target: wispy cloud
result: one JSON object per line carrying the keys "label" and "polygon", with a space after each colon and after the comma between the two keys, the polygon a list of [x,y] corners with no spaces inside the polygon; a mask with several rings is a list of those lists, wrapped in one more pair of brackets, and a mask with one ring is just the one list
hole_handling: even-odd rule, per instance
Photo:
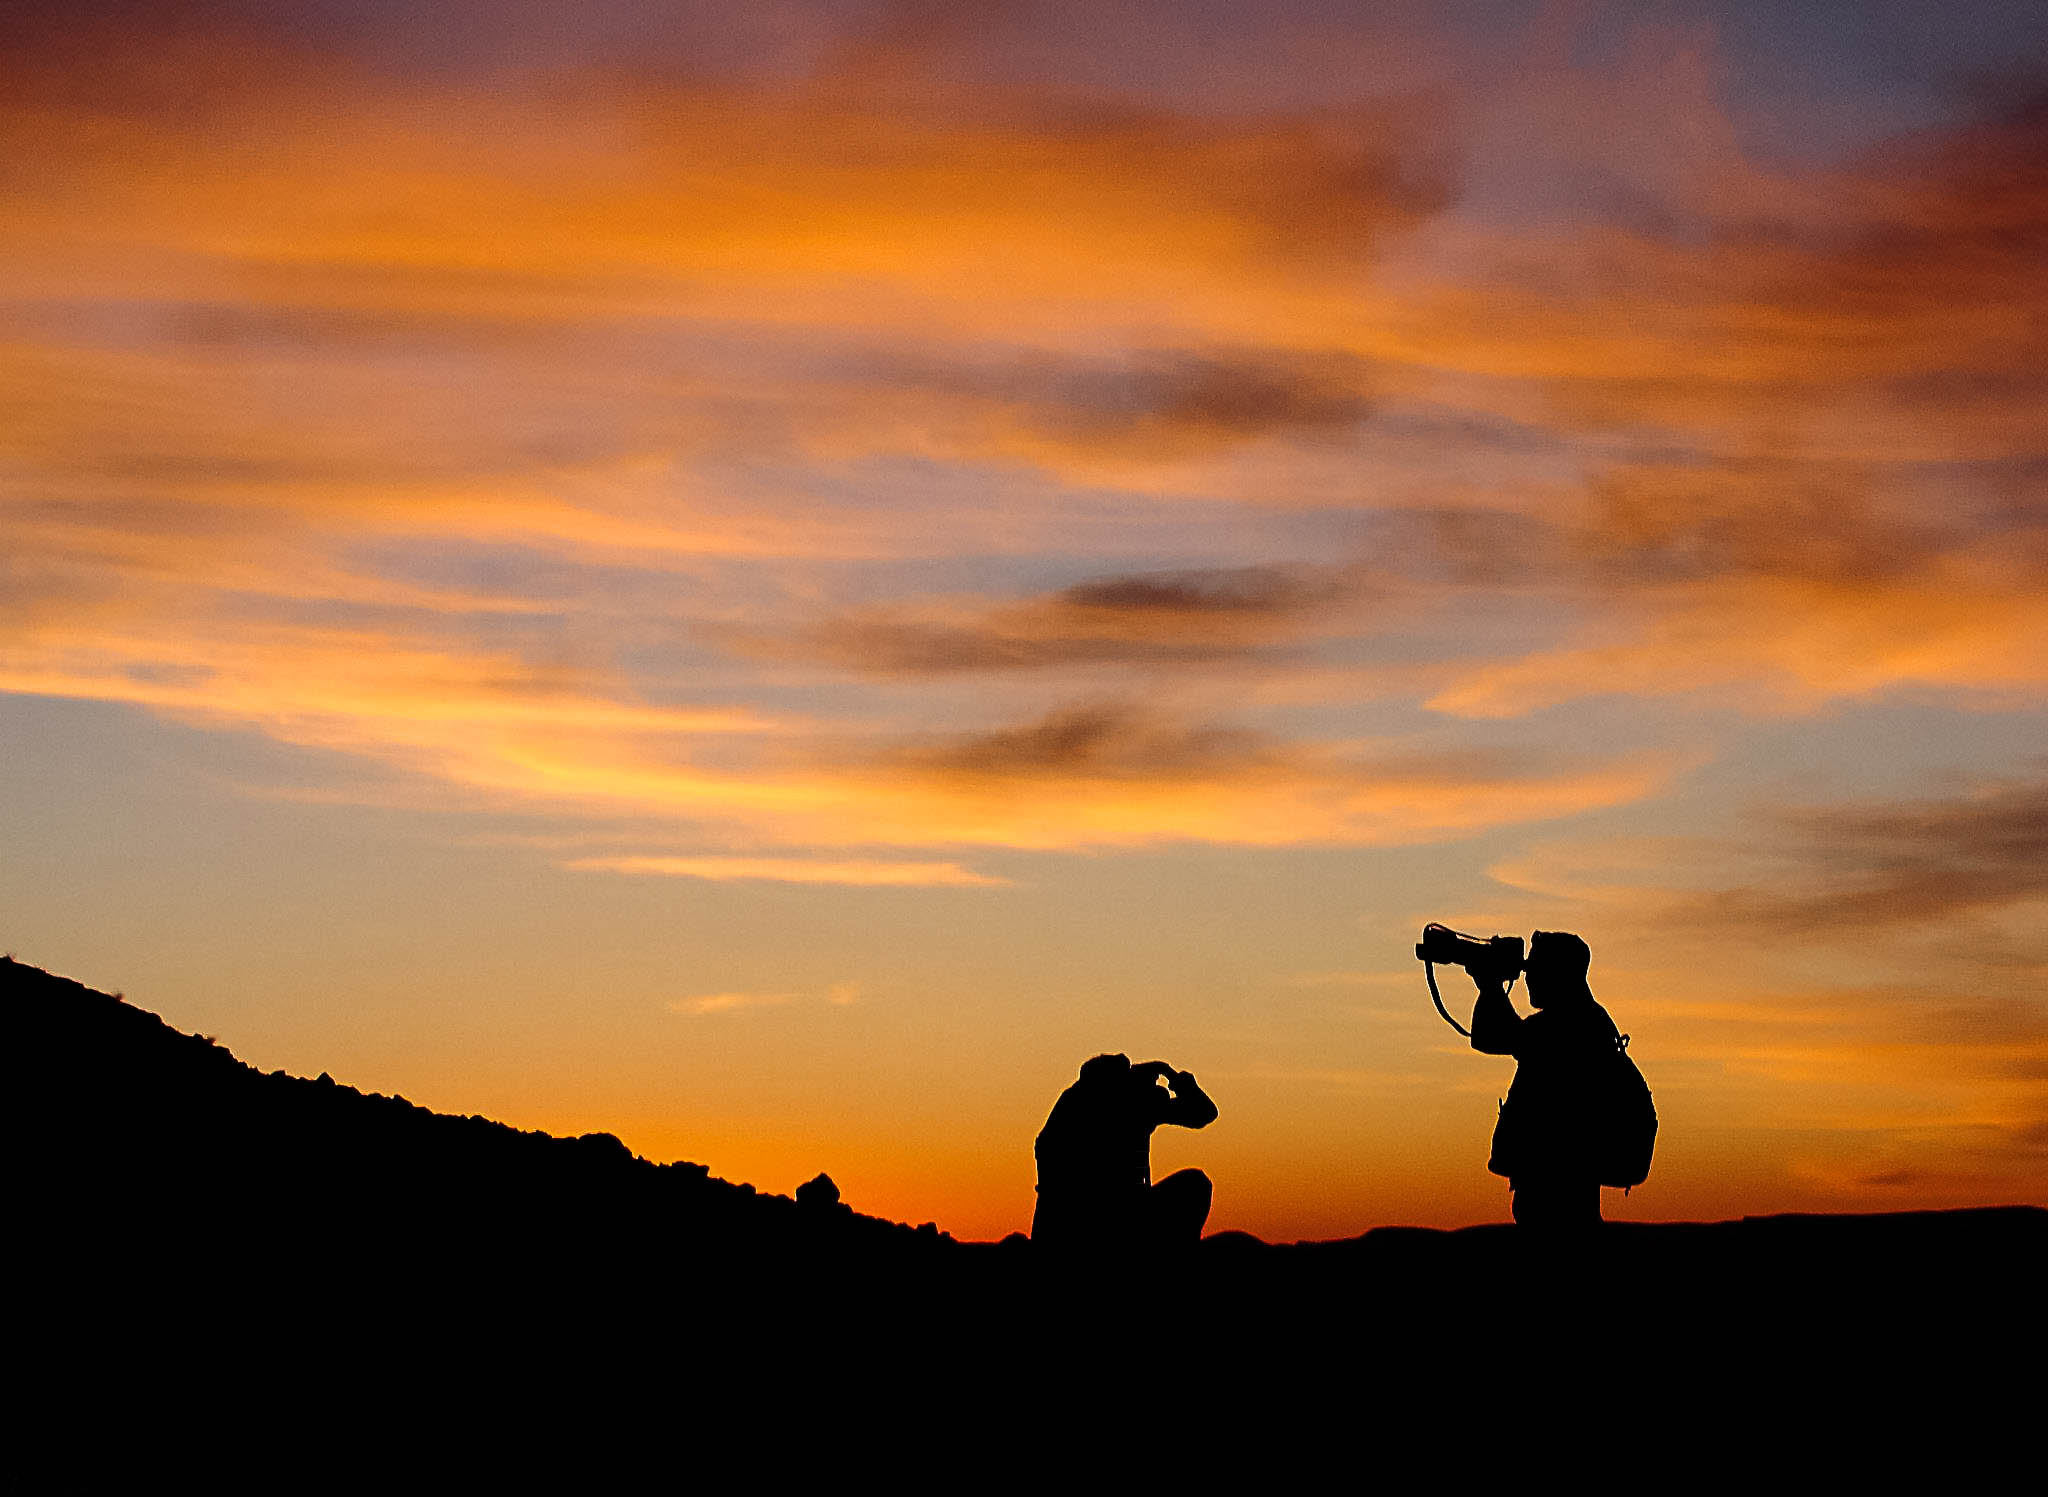
{"label": "wispy cloud", "polygon": [[2048,899],[2048,780],[1992,781],[1948,798],[1786,809],[1769,817],[1781,855],[1791,863],[1785,877],[1747,889],[1717,890],[1685,905],[1689,915],[1805,935],[1855,938],[1886,928],[1941,928],[1973,915]]}
{"label": "wispy cloud", "polygon": [[843,1008],[857,1004],[863,996],[862,984],[850,981],[831,983],[821,994],[797,990],[785,991],[729,991],[671,999],[665,1006],[671,1012],[690,1017],[702,1017],[753,1009],[781,1007],[810,1002],[820,1002],[831,1007]]}
{"label": "wispy cloud", "polygon": [[1012,880],[975,872],[956,863],[871,860],[828,860],[719,856],[610,856],[575,859],[562,865],[574,870],[689,878],[716,881],[748,880],[875,887],[995,887],[1008,885]]}
{"label": "wispy cloud", "polygon": [[673,999],[666,1005],[671,1012],[691,1016],[704,1016],[755,1008],[783,1006],[796,1000],[800,995],[793,992],[773,992],[769,993],[733,991]]}
{"label": "wispy cloud", "polygon": [[1962,930],[1973,918],[2048,902],[2048,780],[2004,779],[1979,782],[1945,797],[1776,807],[1756,810],[1738,838],[1621,839],[1541,845],[1490,870],[1504,883],[1556,898],[1628,911],[1633,918],[1664,929],[1862,946],[1894,935]]}

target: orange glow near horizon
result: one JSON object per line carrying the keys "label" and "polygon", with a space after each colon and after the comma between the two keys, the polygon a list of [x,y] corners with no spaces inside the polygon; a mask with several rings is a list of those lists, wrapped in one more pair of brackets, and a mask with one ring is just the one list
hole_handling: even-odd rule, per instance
{"label": "orange glow near horizon", "polygon": [[[824,1168],[857,1208],[990,1238],[1029,1222],[1032,1134],[1082,1058],[1112,1048],[1193,1068],[1223,1108],[1211,1130],[1155,1140],[1158,1171],[1198,1163],[1217,1179],[1215,1226],[1284,1239],[1500,1218],[1505,1191],[1479,1167],[1507,1064],[1472,1054],[1431,1013],[1409,952],[1420,924],[1580,930],[1664,1115],[1656,1173],[1615,1212],[1659,1218],[2048,1200],[2048,347],[2048,148],[2037,84],[1975,56],[1968,76],[2020,78],[1974,102],[1870,92],[1856,38],[1777,57],[1720,10],[1686,29],[1537,5],[1461,33],[1423,6],[1337,22],[1284,3],[1222,48],[1169,5],[981,18],[708,6],[528,34],[491,10],[464,43],[374,5],[352,31],[251,0],[235,21],[26,8],[0,32],[0,730],[6,734],[6,945],[275,1065],[554,1131],[615,1131],[638,1151],[784,1191]],[[1983,0],[1986,37],[2021,22]]]}

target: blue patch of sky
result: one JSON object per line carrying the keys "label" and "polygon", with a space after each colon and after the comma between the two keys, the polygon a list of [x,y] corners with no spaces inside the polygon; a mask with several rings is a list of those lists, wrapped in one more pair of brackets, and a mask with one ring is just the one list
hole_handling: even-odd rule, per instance
{"label": "blue patch of sky", "polygon": [[[543,545],[455,540],[451,538],[424,544],[414,541],[380,540],[350,546],[344,563],[353,570],[390,580],[467,593],[510,602],[571,604],[597,596],[611,596],[648,584],[648,569],[584,562]],[[663,572],[661,582],[674,592],[688,591],[690,582]]]}
{"label": "blue patch of sky", "polygon": [[1746,800],[1821,804],[1836,801],[1932,798],[1958,794],[1969,784],[2010,779],[2038,779],[2048,772],[2048,707],[1984,698],[1973,711],[1969,694],[1933,688],[1904,688],[1835,703],[1808,714],[1751,720],[1727,742],[1703,777]]}
{"label": "blue patch of sky", "polygon": [[[382,69],[419,74],[507,76],[609,66],[690,78],[793,80],[867,46],[946,75],[1058,84],[1153,97],[1178,110],[1327,106],[1377,91],[1395,91],[1469,69],[1509,71],[1525,60],[1531,36],[1556,29],[1560,8],[1548,0],[1390,0],[1365,8],[1350,0],[1276,0],[1251,8],[1235,0],[1174,0],[1151,7],[1104,7],[1092,0],[1013,7],[905,7],[887,0],[802,0],[798,3],[672,6],[639,0],[445,0],[430,6],[395,0],[237,0],[236,12],[323,49],[339,49]],[[1792,132],[1766,125],[1766,134],[1790,150],[1837,152],[1897,128],[1953,117],[1962,79],[2038,60],[2048,44],[2048,10],[2031,0],[1652,0],[1608,1],[1566,10],[1579,60],[1598,63],[1639,26],[1712,30],[1767,122],[1781,102],[1804,103],[1786,119],[1806,123]],[[1383,42],[1387,56],[1365,75],[1338,48],[1275,69],[1260,47],[1349,31]],[[1430,46],[1401,48],[1402,37],[1445,38],[1457,48],[1447,62]],[[1233,73],[1251,76],[1255,88],[1233,87]]]}
{"label": "blue patch of sky", "polygon": [[[1794,119],[1797,100],[1823,90],[1835,107],[1817,116],[1820,126],[1836,125],[1835,150],[1853,150],[1895,131],[1933,127],[1970,118],[1983,106],[1978,84],[2026,71],[2038,79],[2048,62],[2048,7],[2035,0],[1977,0],[1973,3],[1932,5],[1923,0],[1725,0],[1709,8],[1731,52],[1757,80],[1757,92],[1777,110]],[[1824,136],[1806,141],[1805,150],[1830,144]]]}

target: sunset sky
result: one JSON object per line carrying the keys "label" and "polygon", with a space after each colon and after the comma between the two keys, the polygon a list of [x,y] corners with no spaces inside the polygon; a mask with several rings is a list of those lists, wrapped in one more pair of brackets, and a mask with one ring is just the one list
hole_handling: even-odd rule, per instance
{"label": "sunset sky", "polygon": [[1506,1219],[1486,1143],[1513,1061],[1476,1055],[1432,1011],[1412,949],[1421,925],[1580,931],[1664,1120],[1653,1176],[1608,1215],[1658,1219],[2048,1201],[2048,15],[2039,0],[1577,3],[655,0],[75,0],[0,11],[0,945],[219,1039],[245,1060],[556,1132],[613,1131],[637,1152],[783,1192],[825,1169],[856,1208],[984,1239],[1029,1225],[1033,1134],[1083,1058],[1108,1049],[1191,1068],[1222,1109],[1211,1129],[1156,1137],[1155,1171],[1200,1164],[1217,1182],[1212,1225],[1283,1239]]}

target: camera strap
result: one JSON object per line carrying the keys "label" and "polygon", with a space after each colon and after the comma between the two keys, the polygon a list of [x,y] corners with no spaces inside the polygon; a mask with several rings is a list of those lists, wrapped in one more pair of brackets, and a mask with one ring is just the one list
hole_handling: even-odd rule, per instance
{"label": "camera strap", "polygon": [[1442,1001],[1434,975],[1434,963],[1425,960],[1425,972],[1430,993],[1437,1010],[1447,1023],[1462,1035],[1470,1039],[1470,1031],[1464,1028],[1450,1013]]}

